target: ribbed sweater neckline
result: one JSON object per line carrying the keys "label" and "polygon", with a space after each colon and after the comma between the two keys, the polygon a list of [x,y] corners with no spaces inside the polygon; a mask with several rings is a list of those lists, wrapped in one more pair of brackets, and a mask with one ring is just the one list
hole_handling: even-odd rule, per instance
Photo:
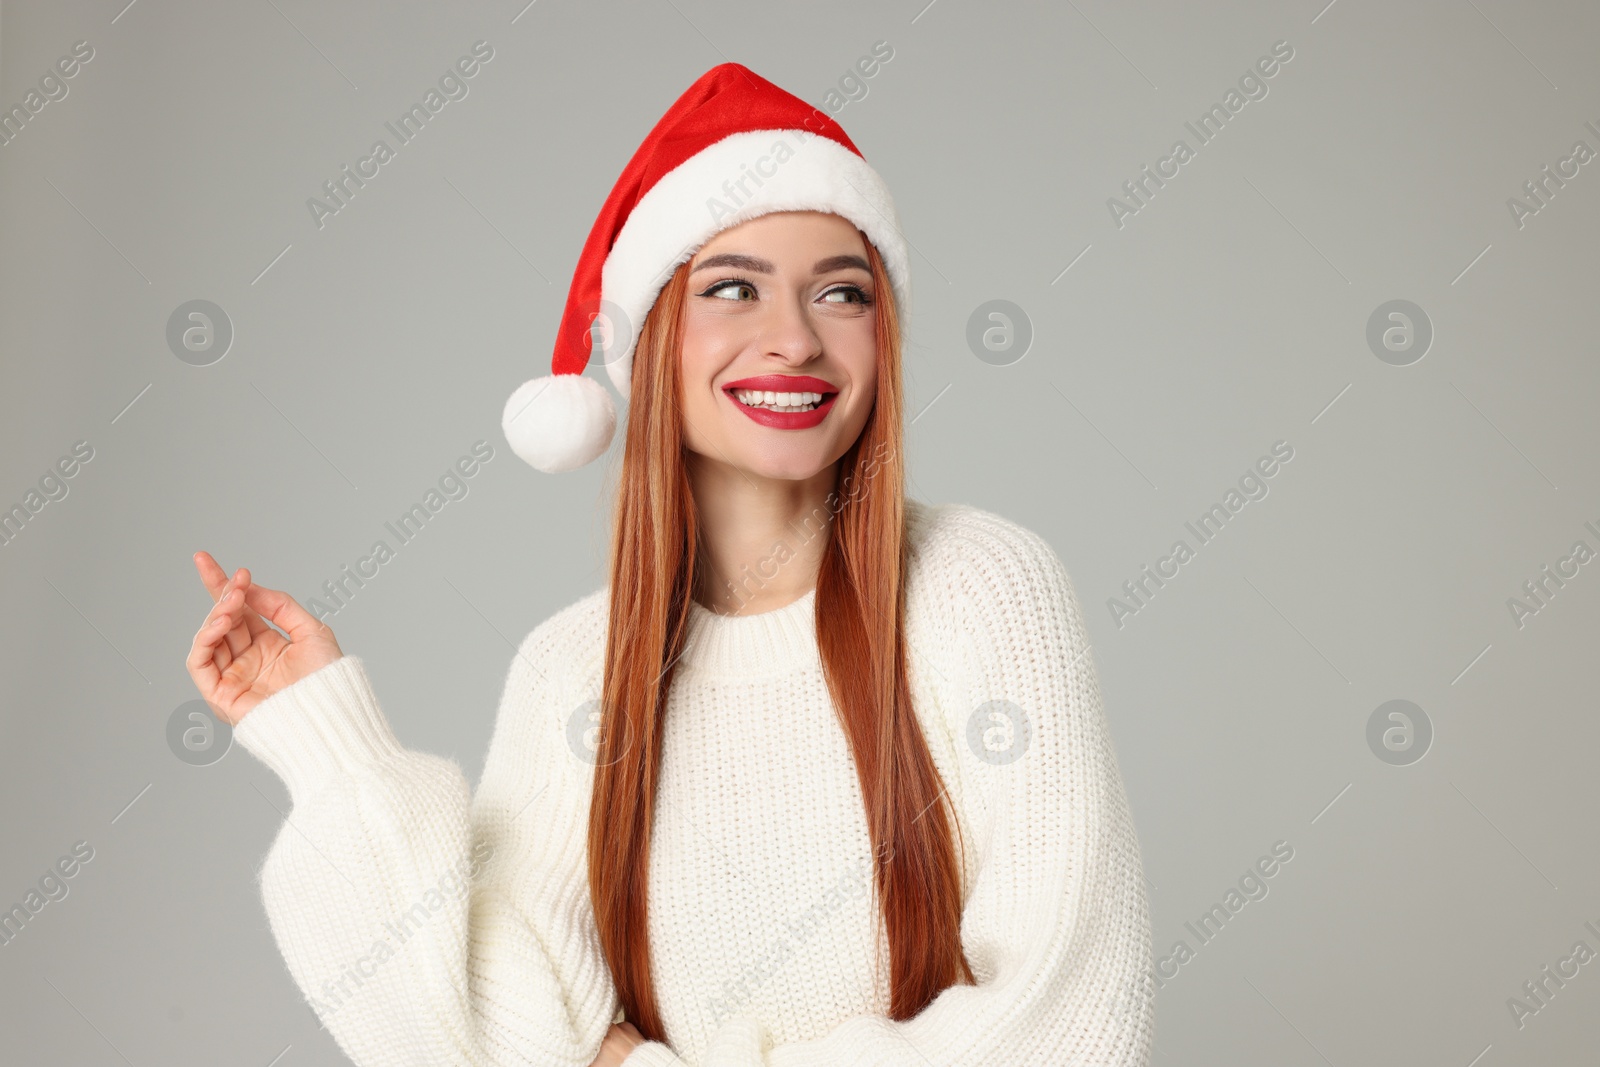
{"label": "ribbed sweater neckline", "polygon": [[789,605],[753,614],[722,615],[691,600],[687,639],[676,671],[741,679],[787,673],[794,669],[821,664],[816,645],[814,619],[816,592],[815,586]]}

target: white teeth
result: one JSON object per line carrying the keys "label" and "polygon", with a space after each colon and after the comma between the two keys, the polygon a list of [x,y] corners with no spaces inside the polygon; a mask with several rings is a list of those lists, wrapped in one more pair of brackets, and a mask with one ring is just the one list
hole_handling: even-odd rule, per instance
{"label": "white teeth", "polygon": [[763,391],[741,389],[733,391],[738,400],[746,405],[766,408],[778,411],[797,411],[810,410],[823,399],[823,394],[815,392],[785,392]]}

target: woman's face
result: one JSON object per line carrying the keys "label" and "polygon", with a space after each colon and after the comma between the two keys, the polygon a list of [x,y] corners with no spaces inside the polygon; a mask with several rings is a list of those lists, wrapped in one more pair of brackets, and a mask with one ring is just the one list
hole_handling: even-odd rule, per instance
{"label": "woman's face", "polygon": [[689,449],[707,461],[767,479],[808,479],[836,463],[860,435],[874,403],[876,382],[876,300],[863,237],[853,224],[838,215],[813,211],[769,213],[720,232],[691,258],[683,325],[681,361],[685,439]]}

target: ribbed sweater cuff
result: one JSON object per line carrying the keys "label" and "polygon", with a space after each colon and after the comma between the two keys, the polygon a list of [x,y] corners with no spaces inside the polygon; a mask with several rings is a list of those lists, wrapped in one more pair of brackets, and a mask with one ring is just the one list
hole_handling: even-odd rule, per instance
{"label": "ribbed sweater cuff", "polygon": [[324,781],[392,759],[404,751],[382,712],[359,656],[344,655],[269,696],[246,714],[234,728],[235,740],[283,778],[292,800],[306,794]]}
{"label": "ribbed sweater cuff", "polygon": [[669,1046],[660,1042],[648,1041],[635,1047],[622,1062],[622,1067],[681,1067],[685,1063],[672,1050]]}

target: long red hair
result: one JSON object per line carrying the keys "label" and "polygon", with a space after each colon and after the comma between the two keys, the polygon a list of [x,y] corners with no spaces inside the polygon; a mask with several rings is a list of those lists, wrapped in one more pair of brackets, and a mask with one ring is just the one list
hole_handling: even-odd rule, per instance
{"label": "long red hair", "polygon": [[[954,850],[945,790],[913,711],[903,639],[907,558],[902,453],[901,339],[891,283],[876,248],[864,239],[873,282],[877,363],[876,401],[861,435],[840,460],[838,485],[828,504],[833,516],[816,586],[814,630],[830,694],[853,753],[873,847],[875,896],[890,948],[891,1018],[909,1020],[951,984],[975,982],[960,943],[961,875]],[[589,888],[602,947],[626,1017],[647,1039],[666,1041],[651,971],[647,916],[648,863],[667,695],[687,631],[691,597],[706,573],[699,553],[697,515],[684,462],[679,351],[689,267],[679,265],[640,327],[633,365],[625,443],[611,530],[609,614],[600,726],[587,838]]]}

